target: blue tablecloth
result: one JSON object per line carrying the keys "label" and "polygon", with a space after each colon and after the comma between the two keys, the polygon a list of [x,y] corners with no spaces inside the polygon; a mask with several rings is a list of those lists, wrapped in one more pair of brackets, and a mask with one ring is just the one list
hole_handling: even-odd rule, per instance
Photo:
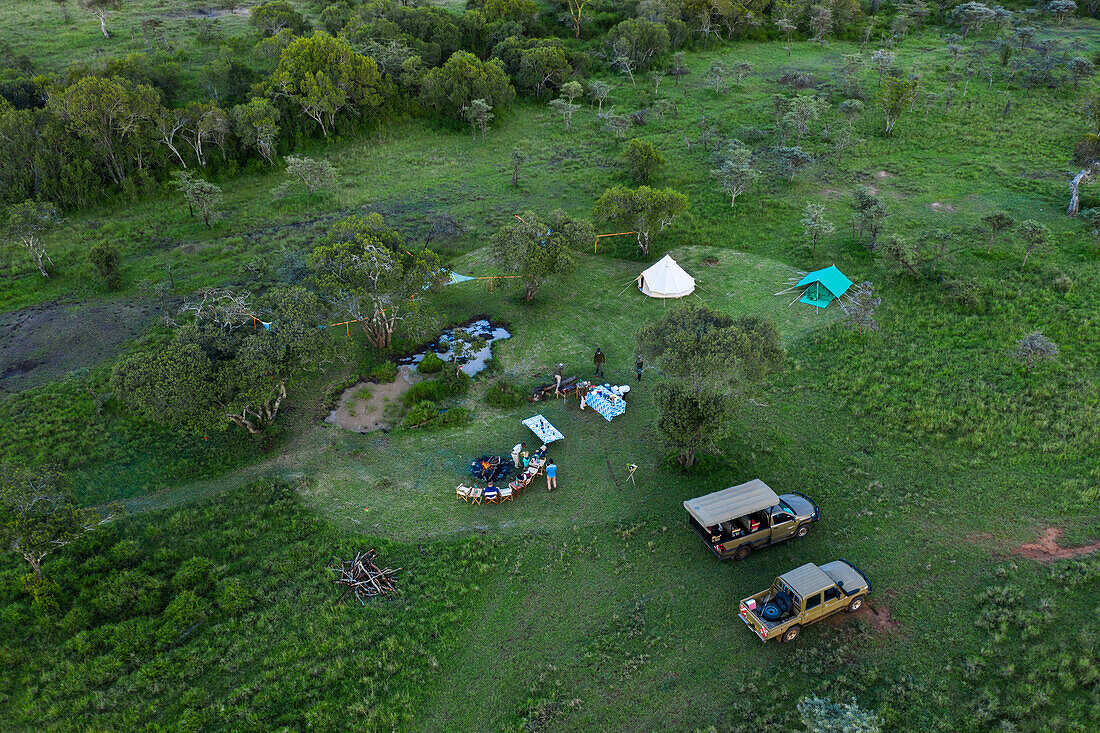
{"label": "blue tablecloth", "polygon": [[521,422],[539,437],[544,444],[548,444],[557,440],[563,439],[564,435],[545,419],[543,415],[539,414],[522,421]]}
{"label": "blue tablecloth", "polygon": [[585,398],[586,404],[608,421],[624,413],[626,408],[625,400],[616,396],[609,390],[601,386],[597,386],[590,389]]}

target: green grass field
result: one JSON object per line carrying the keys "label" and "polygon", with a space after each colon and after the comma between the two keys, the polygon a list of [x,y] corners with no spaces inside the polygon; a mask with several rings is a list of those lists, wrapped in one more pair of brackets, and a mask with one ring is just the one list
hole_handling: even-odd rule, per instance
{"label": "green grass field", "polygon": [[[864,141],[839,162],[824,160],[789,183],[767,176],[733,208],[710,176],[711,158],[697,139],[703,115],[727,139],[773,125],[769,99],[786,69],[808,70],[824,84],[852,43],[796,44],[789,59],[778,44],[736,44],[688,55],[692,73],[680,85],[660,84],[679,112],[631,132],[659,147],[669,163],[656,182],[687,194],[691,209],[656,240],[699,280],[697,303],[774,320],[789,356],[786,368],[744,400],[723,453],[681,473],[656,435],[651,373],[633,382],[634,333],[673,305],[644,298],[631,283],[645,264],[628,256],[631,237],[582,256],[575,276],[549,284],[528,304],[514,286],[476,282],[448,287],[434,304],[440,327],[486,313],[514,333],[495,347],[492,373],[457,402],[474,412],[471,425],[446,430],[356,434],[322,423],[329,391],[378,358],[355,334],[334,333],[346,358],[323,376],[295,386],[278,434],[265,446],[232,433],[193,440],[145,429],[111,405],[101,368],[39,383],[0,399],[0,452],[63,453],[85,501],[125,500],[132,514],[92,542],[46,564],[66,592],[53,614],[39,614],[16,586],[23,568],[5,559],[0,664],[13,671],[0,688],[0,713],[16,729],[269,729],[348,728],[419,730],[799,730],[795,702],[805,694],[832,695],[881,712],[890,731],[1090,731],[1100,727],[1100,674],[1096,670],[1100,565],[1096,555],[1046,565],[1015,554],[1048,527],[1062,528],[1066,546],[1100,538],[1100,401],[1096,380],[1098,255],[1080,222],[1064,216],[1071,148],[1082,132],[1070,94],[974,84],[949,113],[919,107],[886,139],[873,104],[854,124]],[[156,307],[152,285],[171,276],[173,298],[208,285],[265,287],[285,260],[344,215],[378,210],[410,240],[423,240],[430,211],[454,212],[468,232],[445,249],[449,267],[468,276],[502,274],[488,256],[488,238],[516,212],[561,208],[586,218],[603,189],[626,180],[615,164],[620,147],[584,107],[568,132],[547,107],[526,101],[500,117],[484,143],[423,120],[401,121],[372,136],[338,139],[307,151],[338,166],[341,188],[332,194],[272,199],[282,174],[252,169],[225,181],[226,205],[210,231],[171,194],[71,214],[52,244],[59,275],[45,282],[21,259],[4,272],[0,310],[13,315],[47,303],[106,308],[130,300]],[[762,551],[742,564],[719,563],[686,526],[682,500],[753,478],[815,498],[825,515],[807,538]],[[761,645],[736,617],[737,602],[793,566],[839,557],[863,567],[875,585],[868,611],[809,627],[794,646]],[[567,436],[550,451],[560,468],[560,491],[533,488],[504,506],[470,506],[453,497],[470,459],[532,437],[518,421],[540,411]],[[632,384],[627,413],[611,422],[562,401],[497,410],[482,400],[492,378],[532,385],[561,362],[587,376],[596,345],[607,351],[609,381]],[[850,192],[861,183],[876,186],[892,211],[886,230],[910,236],[938,228],[953,233],[959,251],[918,283],[854,242]],[[840,322],[835,306],[822,313],[776,294],[793,274],[834,263],[856,281],[871,280],[883,298],[879,332],[861,336]],[[324,569],[334,556],[377,545],[410,571],[400,602],[338,605]],[[172,580],[172,558],[209,557],[223,580],[251,588],[247,605],[219,604],[216,588],[184,638],[151,621],[186,588]],[[986,254],[979,218],[997,209],[1050,226],[1054,246],[1022,266],[1022,246],[1010,237]],[[103,609],[112,587],[102,556],[154,578],[142,582],[152,610],[116,619]],[[942,88],[949,61],[930,30],[898,47],[899,64]],[[114,241],[124,250],[123,290],[107,293],[93,276],[84,252],[94,240]],[[1017,338],[1038,328],[1060,345],[1058,360],[1025,372],[1007,356]],[[755,74],[721,97],[702,83],[703,71],[717,58],[753,62]],[[799,221],[806,202],[822,202],[838,230],[810,258]],[[82,49],[98,41],[94,21],[75,14],[65,43]],[[608,103],[628,112],[641,106],[637,90],[620,82]],[[518,145],[530,152],[517,188],[510,185],[509,151]],[[1097,51],[1096,23],[1056,31]],[[95,352],[105,366],[128,347],[123,344]],[[824,157],[828,146],[815,134],[806,145]],[[1085,191],[1083,208],[1100,204],[1096,189]],[[640,464],[636,484],[625,480],[629,462]]]}

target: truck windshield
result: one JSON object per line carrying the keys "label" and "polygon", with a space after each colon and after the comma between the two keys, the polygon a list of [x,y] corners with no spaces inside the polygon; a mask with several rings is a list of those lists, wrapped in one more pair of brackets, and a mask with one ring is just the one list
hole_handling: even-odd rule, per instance
{"label": "truck windshield", "polygon": [[797,513],[784,501],[780,499],[779,505],[781,509],[793,515]]}

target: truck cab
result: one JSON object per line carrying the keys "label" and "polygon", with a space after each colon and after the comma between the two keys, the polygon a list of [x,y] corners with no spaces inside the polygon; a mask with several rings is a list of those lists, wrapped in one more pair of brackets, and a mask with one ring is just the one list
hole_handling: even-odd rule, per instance
{"label": "truck cab", "polygon": [[860,609],[872,586],[860,569],[843,559],[820,566],[809,563],[777,577],[769,589],[741,600],[739,610],[740,619],[764,642],[777,638],[784,642],[794,641],[803,627],[840,611],[856,612]]}
{"label": "truck cab", "polygon": [[818,506],[803,494],[794,492],[779,496],[759,478],[748,482],[684,502],[690,525],[720,559],[745,559],[754,550],[792,538],[806,536],[812,523],[821,518]]}

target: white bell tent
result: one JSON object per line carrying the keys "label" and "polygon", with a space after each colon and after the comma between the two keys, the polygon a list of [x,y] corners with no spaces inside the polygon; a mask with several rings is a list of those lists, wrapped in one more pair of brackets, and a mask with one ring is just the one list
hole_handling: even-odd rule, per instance
{"label": "white bell tent", "polygon": [[691,294],[695,289],[695,279],[685,271],[670,255],[666,254],[662,259],[644,271],[638,278],[638,285],[642,293],[650,297],[659,298],[680,298]]}

